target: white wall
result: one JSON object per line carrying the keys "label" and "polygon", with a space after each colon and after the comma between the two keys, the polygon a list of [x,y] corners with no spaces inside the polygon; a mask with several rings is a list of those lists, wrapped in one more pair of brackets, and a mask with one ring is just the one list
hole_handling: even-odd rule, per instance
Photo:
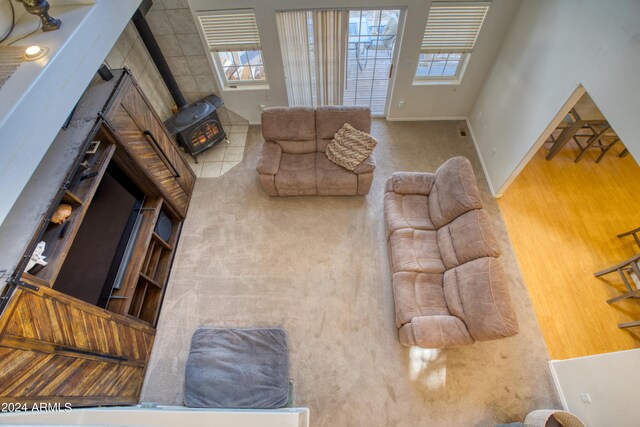
{"label": "white wall", "polygon": [[[320,2],[308,0],[188,0],[192,10],[205,10],[247,8],[254,8],[262,42],[265,63],[270,89],[266,90],[223,91],[222,96],[227,106],[253,123],[259,123],[260,117],[259,105],[274,106],[288,105],[281,52],[278,38],[275,11],[288,9],[339,8],[406,8],[407,17],[401,42],[396,72],[397,76],[390,104],[389,118],[396,119],[449,118],[466,117],[485,79],[508,27],[519,5],[519,0],[493,0],[484,25],[462,81],[459,85],[413,86],[412,82],[415,71],[419,49],[431,2],[430,0],[327,0]],[[406,101],[403,109],[397,109],[400,100]]]}
{"label": "white wall", "polygon": [[[12,20],[11,9],[8,1],[0,1],[0,36],[4,36],[9,29],[10,29]],[[19,20],[26,12],[26,11],[22,4],[14,0],[9,0],[13,5],[15,13],[15,21]]]}
{"label": "white wall", "polygon": [[504,191],[510,177],[544,133],[545,129],[581,83],[634,156],[640,160],[640,133],[637,128],[640,110],[640,1],[633,0],[523,0],[489,76],[469,114],[469,121],[491,184],[499,196]]}
{"label": "white wall", "polygon": [[[579,417],[586,425],[595,427],[602,426],[633,427],[639,424],[637,411],[638,403],[638,384],[640,384],[640,372],[637,368],[640,363],[640,349],[631,350],[550,362],[551,371],[562,402],[565,409]],[[592,403],[583,402],[580,396],[584,393],[588,394]]]}

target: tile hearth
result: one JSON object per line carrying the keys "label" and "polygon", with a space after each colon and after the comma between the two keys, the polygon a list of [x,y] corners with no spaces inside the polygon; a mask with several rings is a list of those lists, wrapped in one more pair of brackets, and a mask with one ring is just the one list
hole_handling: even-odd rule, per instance
{"label": "tile hearth", "polygon": [[240,163],[243,159],[248,128],[248,124],[233,124],[225,126],[228,132],[228,143],[223,142],[197,156],[198,163],[190,156],[187,157],[188,163],[198,178],[216,178],[221,176]]}

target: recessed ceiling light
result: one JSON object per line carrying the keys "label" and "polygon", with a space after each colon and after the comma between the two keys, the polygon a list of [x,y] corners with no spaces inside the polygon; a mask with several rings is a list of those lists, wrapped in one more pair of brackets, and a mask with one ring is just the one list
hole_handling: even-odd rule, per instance
{"label": "recessed ceiling light", "polygon": [[30,61],[36,60],[46,55],[48,49],[40,46],[34,45],[35,46],[30,46],[25,49],[25,60]]}

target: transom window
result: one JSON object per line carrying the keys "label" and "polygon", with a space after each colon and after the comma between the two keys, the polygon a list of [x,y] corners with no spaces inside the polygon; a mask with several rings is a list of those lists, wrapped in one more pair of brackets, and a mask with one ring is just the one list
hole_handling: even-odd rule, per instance
{"label": "transom window", "polygon": [[457,78],[462,67],[463,60],[466,58],[466,55],[459,53],[440,53],[436,54],[428,53],[421,53],[419,56],[418,66],[416,74],[416,78],[431,78],[436,79],[440,78],[447,79]]}
{"label": "transom window", "polygon": [[266,76],[262,56],[262,51],[231,51],[217,52],[217,59],[224,74],[225,79],[229,82],[248,81],[255,81],[266,82]]}
{"label": "transom window", "polygon": [[223,87],[228,88],[234,88],[240,85],[261,84],[267,84],[267,78],[263,58],[260,38],[253,9],[243,9],[241,10],[224,10],[201,12],[198,15],[203,36],[211,53],[216,70]]}
{"label": "transom window", "polygon": [[424,33],[416,69],[414,84],[423,82],[433,81],[457,83],[461,80],[467,62],[473,49],[490,4],[485,2],[433,2],[431,6]]}

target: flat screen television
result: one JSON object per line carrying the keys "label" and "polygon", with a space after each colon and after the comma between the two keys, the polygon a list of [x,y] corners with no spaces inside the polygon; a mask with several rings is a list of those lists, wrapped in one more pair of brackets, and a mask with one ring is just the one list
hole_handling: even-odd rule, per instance
{"label": "flat screen television", "polygon": [[124,265],[123,260],[128,257],[127,250],[136,235],[136,226],[145,194],[112,162],[109,166],[91,202],[55,283],[54,289],[100,307],[106,307],[113,287],[117,287]]}

